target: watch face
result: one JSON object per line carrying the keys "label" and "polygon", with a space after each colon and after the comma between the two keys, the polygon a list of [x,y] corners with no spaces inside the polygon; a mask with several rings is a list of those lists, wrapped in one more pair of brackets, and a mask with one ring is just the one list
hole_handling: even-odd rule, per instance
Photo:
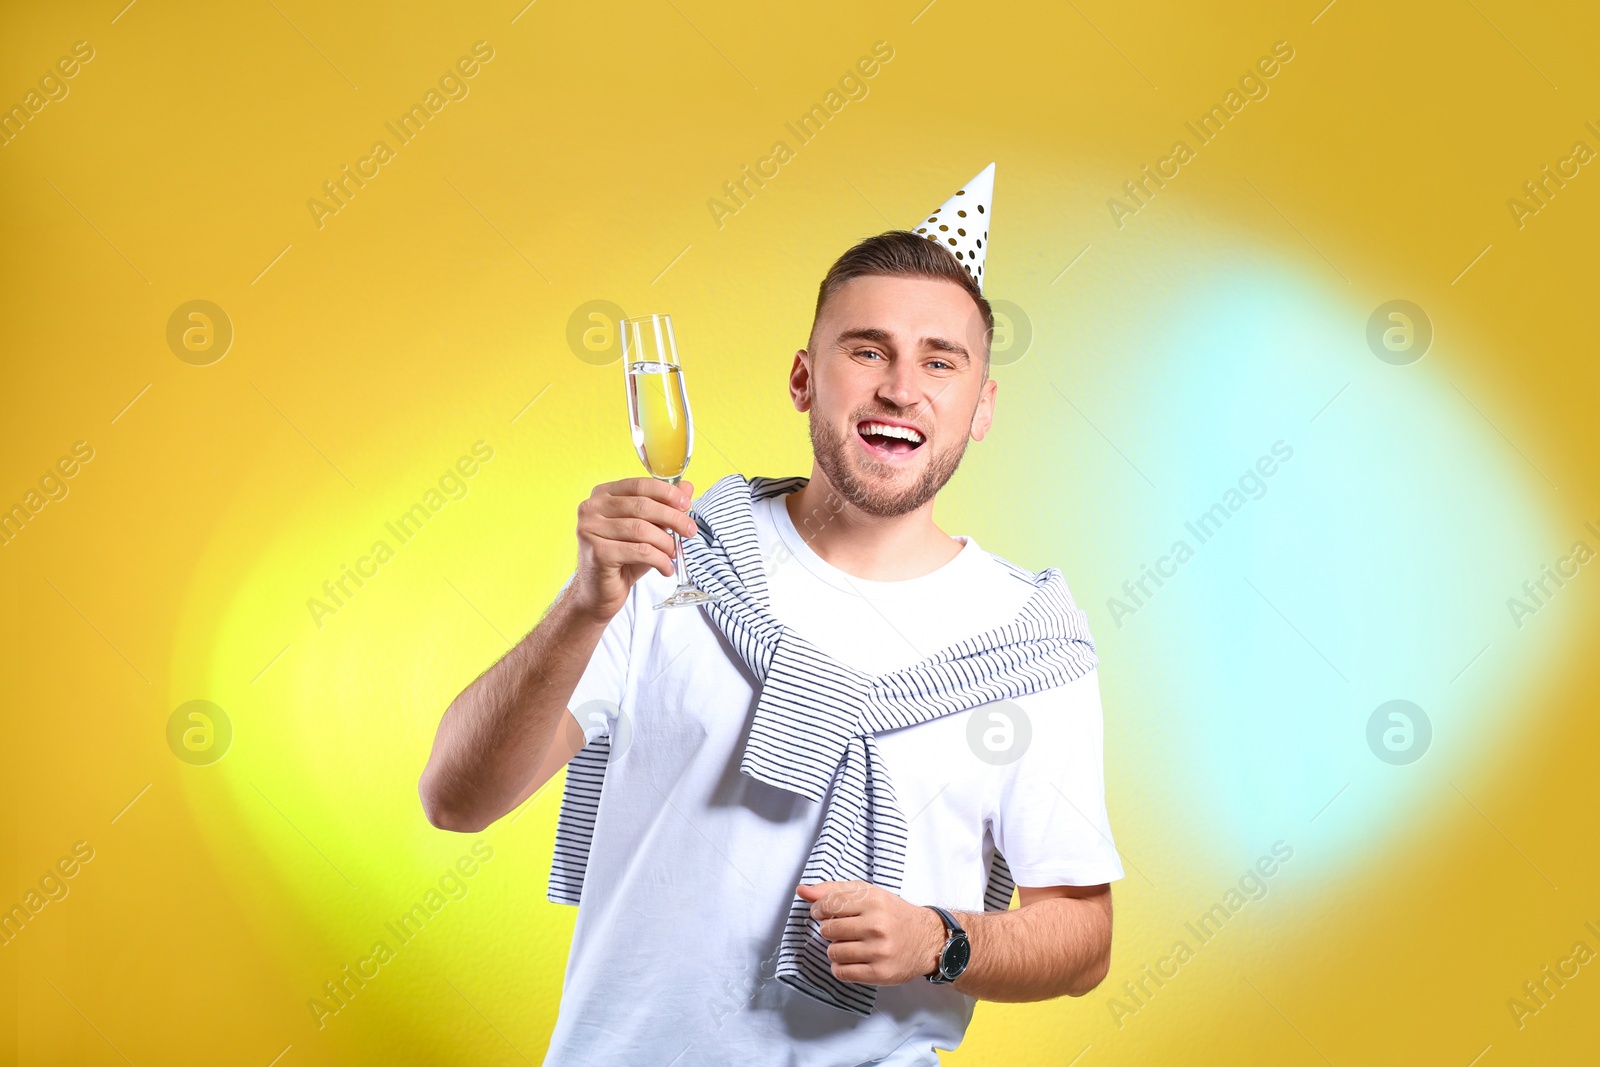
{"label": "watch face", "polygon": [[942,973],[952,978],[957,977],[964,971],[970,959],[970,941],[965,937],[958,937],[948,944],[943,954],[940,969]]}

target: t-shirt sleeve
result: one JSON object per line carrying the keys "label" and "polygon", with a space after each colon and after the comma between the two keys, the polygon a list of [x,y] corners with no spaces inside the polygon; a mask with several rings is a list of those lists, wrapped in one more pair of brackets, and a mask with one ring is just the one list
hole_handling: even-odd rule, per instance
{"label": "t-shirt sleeve", "polygon": [[1028,717],[1030,736],[1022,755],[1006,769],[991,827],[996,847],[1004,856],[1017,886],[1098,885],[1120,879],[1125,875],[1112,836],[1104,799],[1103,726],[1097,670],[1091,670],[1074,681],[1015,701]]}
{"label": "t-shirt sleeve", "polygon": [[[614,732],[627,681],[636,602],[639,583],[635,584],[623,606],[609,622],[567,705],[569,712],[583,730],[586,744],[598,737]],[[576,577],[576,569],[562,587],[563,593]]]}

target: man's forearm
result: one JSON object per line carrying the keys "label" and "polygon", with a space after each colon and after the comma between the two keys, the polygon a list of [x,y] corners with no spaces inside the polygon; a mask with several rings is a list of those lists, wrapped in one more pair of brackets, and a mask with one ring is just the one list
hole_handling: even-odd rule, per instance
{"label": "man's forearm", "polygon": [[418,785],[428,819],[437,827],[475,833],[511,809],[539,766],[556,735],[567,704],[606,627],[606,622],[577,611],[566,594],[558,597],[538,626],[452,701],[441,722],[430,758]]}
{"label": "man's forearm", "polygon": [[[1047,1000],[1064,995],[1082,996],[1098,985],[1108,971],[1111,934],[1110,890],[1083,899],[1069,896],[1043,898],[1007,912],[952,913],[966,931],[972,948],[972,961],[953,987],[978,999],[1008,1002]],[[944,943],[944,927],[934,912],[928,910],[939,930],[939,944]]]}

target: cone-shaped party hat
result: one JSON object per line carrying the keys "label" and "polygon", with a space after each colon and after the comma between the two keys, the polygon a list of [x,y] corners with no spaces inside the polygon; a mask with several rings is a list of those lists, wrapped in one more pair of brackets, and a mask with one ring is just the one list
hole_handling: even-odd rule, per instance
{"label": "cone-shaped party hat", "polygon": [[919,223],[914,232],[939,243],[952,252],[982,289],[984,260],[988,242],[995,164],[991,162],[942,206]]}

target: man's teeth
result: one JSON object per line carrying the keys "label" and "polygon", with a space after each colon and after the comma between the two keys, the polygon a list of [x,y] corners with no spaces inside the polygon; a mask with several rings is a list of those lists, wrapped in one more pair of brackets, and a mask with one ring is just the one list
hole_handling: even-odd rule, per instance
{"label": "man's teeth", "polygon": [[895,425],[872,422],[862,424],[861,433],[902,438],[916,444],[923,442],[923,436],[914,429]]}

